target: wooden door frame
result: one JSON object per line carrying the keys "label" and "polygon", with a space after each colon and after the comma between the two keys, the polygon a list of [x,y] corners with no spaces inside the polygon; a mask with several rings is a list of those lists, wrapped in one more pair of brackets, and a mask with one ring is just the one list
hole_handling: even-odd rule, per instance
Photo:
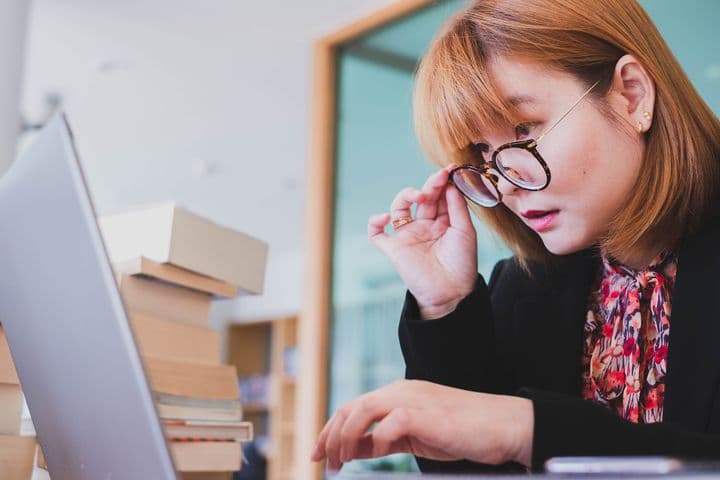
{"label": "wooden door frame", "polygon": [[304,302],[298,327],[298,343],[300,362],[296,410],[296,433],[294,449],[296,474],[294,478],[306,480],[318,480],[322,478],[322,464],[310,462],[310,456],[321,429],[325,422],[328,402],[328,372],[331,293],[331,270],[336,132],[337,56],[339,47],[380,27],[412,14],[432,4],[438,0],[399,0],[318,40],[314,46],[310,147],[307,182],[305,251],[307,255]]}

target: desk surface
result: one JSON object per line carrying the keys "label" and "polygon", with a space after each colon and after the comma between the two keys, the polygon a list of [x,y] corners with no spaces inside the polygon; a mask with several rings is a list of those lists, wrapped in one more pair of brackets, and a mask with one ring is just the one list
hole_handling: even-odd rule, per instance
{"label": "desk surface", "polygon": [[[617,480],[621,478],[629,478],[628,474],[620,475],[602,475],[590,474],[582,475],[554,474],[486,475],[436,475],[416,473],[393,473],[381,472],[353,473],[343,474],[342,472],[336,475],[327,476],[329,480],[453,480],[463,479],[468,480],[514,480],[554,479],[568,479],[579,478],[597,480]],[[716,479],[720,478],[720,472],[713,473],[707,472],[692,472],[683,474],[649,475],[633,475],[632,478],[640,478],[671,480],[690,479],[695,480]]]}

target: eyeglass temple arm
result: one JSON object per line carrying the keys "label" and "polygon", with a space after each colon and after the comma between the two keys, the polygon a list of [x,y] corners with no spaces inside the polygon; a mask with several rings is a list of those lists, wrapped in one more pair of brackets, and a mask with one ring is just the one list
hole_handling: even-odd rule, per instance
{"label": "eyeglass temple arm", "polygon": [[561,116],[536,139],[535,140],[536,144],[546,135],[560,123],[590,92],[601,80],[598,80],[590,87],[569,107],[565,113]]}

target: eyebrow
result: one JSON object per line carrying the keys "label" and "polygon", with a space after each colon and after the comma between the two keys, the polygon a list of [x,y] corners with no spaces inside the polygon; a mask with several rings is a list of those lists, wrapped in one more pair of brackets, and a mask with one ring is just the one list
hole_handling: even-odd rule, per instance
{"label": "eyebrow", "polygon": [[[522,104],[539,104],[538,100],[534,97],[530,95],[521,94],[519,95],[515,95],[508,97],[506,101],[512,105],[516,107]],[[490,147],[490,144],[484,139],[479,140],[481,141],[475,142],[471,142],[472,145],[479,146],[486,146]]]}
{"label": "eyebrow", "polygon": [[528,95],[517,95],[515,96],[510,96],[507,100],[511,105],[516,106],[523,104],[528,104],[526,103],[532,104],[537,103],[537,99],[535,97]]}

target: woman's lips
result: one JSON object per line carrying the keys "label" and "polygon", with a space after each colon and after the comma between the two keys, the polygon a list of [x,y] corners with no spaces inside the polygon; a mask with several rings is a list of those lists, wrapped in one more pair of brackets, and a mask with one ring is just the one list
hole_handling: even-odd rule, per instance
{"label": "woman's lips", "polygon": [[549,230],[552,226],[559,213],[559,210],[541,211],[531,210],[522,214],[526,219],[529,224],[536,232],[541,233]]}

